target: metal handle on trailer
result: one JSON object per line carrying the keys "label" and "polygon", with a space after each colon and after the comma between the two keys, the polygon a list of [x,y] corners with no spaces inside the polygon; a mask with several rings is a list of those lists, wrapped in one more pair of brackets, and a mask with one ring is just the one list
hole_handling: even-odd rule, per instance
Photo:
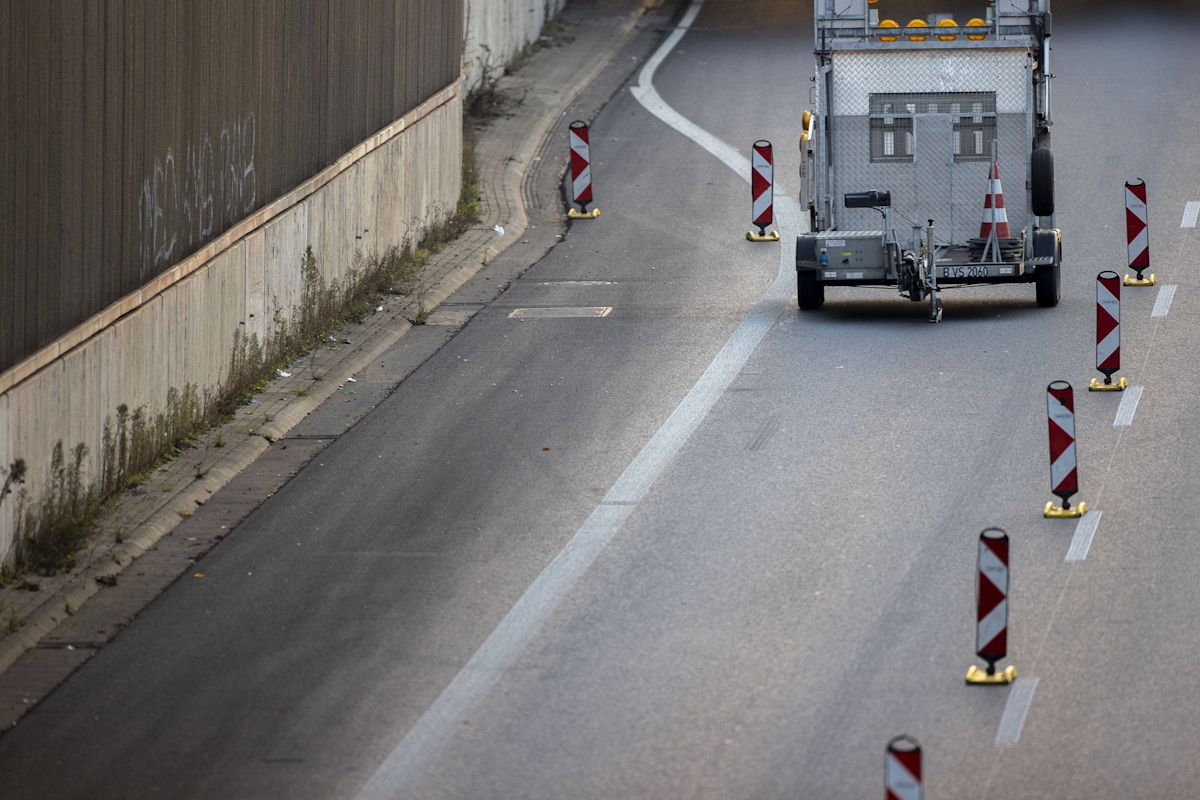
{"label": "metal handle on trailer", "polygon": [[934,240],[934,219],[928,219],[928,226],[925,231],[925,239],[922,257],[926,265],[927,284],[930,300],[930,323],[940,322],[942,315],[942,307],[938,294],[936,271],[936,246]]}
{"label": "metal handle on trailer", "polygon": [[998,139],[994,137],[991,141],[991,160],[988,173],[988,196],[990,200],[990,218],[985,218],[990,224],[989,233],[980,259],[981,263],[987,263],[989,254],[995,262],[1003,261],[996,232],[997,227],[996,218],[996,197],[992,193],[992,183],[993,171],[998,160]]}

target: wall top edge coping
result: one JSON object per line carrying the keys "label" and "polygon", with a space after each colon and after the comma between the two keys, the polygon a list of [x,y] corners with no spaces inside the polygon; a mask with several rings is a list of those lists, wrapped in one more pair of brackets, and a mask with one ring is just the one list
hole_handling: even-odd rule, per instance
{"label": "wall top edge coping", "polygon": [[0,395],[5,394],[88,341],[123,317],[137,310],[173,285],[206,266],[258,228],[295,207],[372,152],[387,143],[434,111],[461,95],[462,75],[417,107],[367,138],[326,168],[275,200],[262,207],[192,254],[134,291],[118,299],[99,312],[68,331],[49,344],[0,373]]}

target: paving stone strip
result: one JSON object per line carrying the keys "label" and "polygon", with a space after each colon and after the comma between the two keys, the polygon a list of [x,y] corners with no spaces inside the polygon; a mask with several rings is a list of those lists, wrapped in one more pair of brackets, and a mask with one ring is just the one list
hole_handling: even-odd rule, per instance
{"label": "paving stone strip", "polygon": [[[563,237],[565,210],[554,188],[561,183],[565,160],[549,155],[553,137],[565,138],[566,111],[590,120],[648,54],[681,0],[580,0],[567,8],[561,40],[533,55],[518,72],[501,80],[500,87],[522,101],[479,133],[476,146],[482,221],[430,260],[413,297],[387,297],[382,310],[360,323],[348,323],[327,344],[295,362],[228,422],[213,428],[139,485],[124,493],[100,522],[100,532],[77,557],[77,567],[67,574],[28,577],[38,589],[21,584],[0,588],[0,733],[13,725],[181,575],[195,568],[198,559],[338,436],[366,414],[512,280]],[[465,297],[450,297],[502,254],[484,289],[467,288]],[[421,308],[430,309],[428,324],[415,328],[411,322]],[[534,236],[526,204],[534,200],[532,227],[543,226]],[[404,352],[397,357],[395,345],[404,337]]]}

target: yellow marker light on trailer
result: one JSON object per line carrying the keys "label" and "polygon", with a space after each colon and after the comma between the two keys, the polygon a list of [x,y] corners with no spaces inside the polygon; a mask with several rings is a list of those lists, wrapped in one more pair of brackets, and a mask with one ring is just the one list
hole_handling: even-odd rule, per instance
{"label": "yellow marker light on trailer", "polygon": [[[957,27],[957,23],[951,19],[944,19],[937,23],[937,27]],[[953,41],[957,39],[957,34],[953,35],[938,35],[937,38],[942,41]]]}
{"label": "yellow marker light on trailer", "polygon": [[920,34],[912,33],[906,34],[906,38],[910,41],[917,42],[925,41],[928,37],[928,25],[924,20],[916,19],[912,19],[905,27],[911,30],[920,29],[924,29],[926,33]]}
{"label": "yellow marker light on trailer", "polygon": [[[966,27],[982,27],[986,28],[986,22],[979,18],[972,18],[966,23]],[[968,34],[966,38],[972,41],[981,41],[986,39],[986,33],[981,35],[976,35]]]}
{"label": "yellow marker light on trailer", "polygon": [[[879,23],[879,28],[891,28],[898,29],[900,26],[894,20],[886,19]],[[881,42],[893,42],[897,41],[899,37],[895,35],[878,35]]]}
{"label": "yellow marker light on trailer", "polygon": [[803,151],[803,142],[807,141],[810,139],[812,119],[812,114],[810,110],[805,110],[802,115],[802,131],[800,139],[801,144],[801,148]]}

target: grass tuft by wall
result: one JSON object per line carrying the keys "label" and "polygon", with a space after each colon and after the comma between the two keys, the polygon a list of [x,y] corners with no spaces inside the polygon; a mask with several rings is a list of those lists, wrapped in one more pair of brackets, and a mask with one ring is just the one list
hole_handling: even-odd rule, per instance
{"label": "grass tuft by wall", "polygon": [[122,492],[144,481],[155,468],[175,457],[201,433],[230,418],[275,376],[275,371],[324,343],[329,333],[350,321],[361,322],[387,294],[415,299],[418,319],[425,318],[423,274],[431,258],[481,218],[473,132],[464,124],[462,186],[455,211],[427,225],[419,241],[404,240],[379,252],[356,250],[342,280],[327,281],[311,245],[306,247],[300,265],[302,284],[299,306],[289,316],[276,304],[269,329],[262,339],[239,328],[233,335],[225,377],[213,392],[201,392],[194,384],[168,389],[162,411],[151,414],[145,406],[133,409],[122,403],[105,421],[97,476],[87,475],[89,447],[79,442],[67,454],[62,439],[55,444],[50,460],[50,477],[36,498],[22,488],[27,470],[25,459],[16,459],[8,468],[0,468],[0,503],[16,501],[19,507],[16,537],[0,572],[0,583],[14,583],[26,575],[69,571],[75,566],[77,553],[95,537],[101,515]]}

